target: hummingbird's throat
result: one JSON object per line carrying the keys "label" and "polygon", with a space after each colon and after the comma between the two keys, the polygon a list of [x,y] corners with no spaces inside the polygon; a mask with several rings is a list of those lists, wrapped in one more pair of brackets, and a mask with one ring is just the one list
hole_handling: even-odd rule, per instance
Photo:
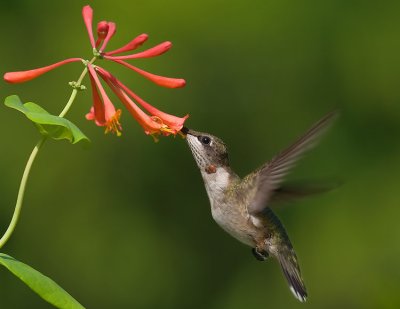
{"label": "hummingbird's throat", "polygon": [[207,174],[211,174],[216,173],[217,169],[215,165],[209,164],[211,165],[208,165],[205,169],[205,171]]}

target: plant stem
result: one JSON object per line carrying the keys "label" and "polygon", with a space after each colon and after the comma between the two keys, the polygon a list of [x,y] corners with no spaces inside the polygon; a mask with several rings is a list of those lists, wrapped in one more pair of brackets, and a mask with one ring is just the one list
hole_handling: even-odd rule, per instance
{"label": "plant stem", "polygon": [[[6,231],[0,240],[0,249],[4,246],[14,231],[19,219],[24,197],[26,186],[33,163],[40,149],[44,143],[48,139],[44,135],[37,143],[31,153],[28,160],[24,170],[19,189],[16,203],[13,215],[10,223]],[[65,106],[59,115],[59,117],[64,117],[71,107],[77,95],[79,87],[81,86],[81,83],[88,71],[86,66],[78,79],[69,99]],[[93,63],[97,58],[95,57],[88,63]]]}
{"label": "plant stem", "polygon": [[[83,79],[86,75],[88,71],[87,66],[86,66],[76,83],[76,85],[72,92],[70,97],[66,105],[62,111],[59,115],[59,117],[64,117],[71,107],[75,99],[78,92],[78,90],[81,85],[81,83]],[[95,57],[94,57],[90,60],[89,64],[90,64],[94,63],[97,58]]]}
{"label": "plant stem", "polygon": [[[59,115],[59,117],[64,117],[67,112],[68,112],[74,101],[78,92],[78,89],[74,88],[72,92],[70,98],[67,103],[66,105]],[[85,70],[87,70],[86,68]]]}
{"label": "plant stem", "polygon": [[39,150],[47,138],[46,137],[42,137],[33,149],[31,154],[27,162],[21,181],[19,189],[15,208],[12,219],[5,233],[0,240],[0,248],[4,246],[4,245],[8,240],[12,234],[15,228],[19,218],[23,202],[26,185],[32,165],[36,157]]}

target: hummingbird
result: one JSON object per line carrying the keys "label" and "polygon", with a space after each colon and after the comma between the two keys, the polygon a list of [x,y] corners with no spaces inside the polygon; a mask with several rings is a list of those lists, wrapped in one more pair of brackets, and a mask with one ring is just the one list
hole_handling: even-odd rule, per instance
{"label": "hummingbird", "polygon": [[[251,247],[252,252],[256,259],[263,261],[271,256],[278,261],[292,293],[300,302],[305,302],[308,295],[301,273],[297,257],[287,233],[279,219],[269,206],[282,195],[290,195],[290,189],[286,190],[282,182],[301,156],[314,146],[336,117],[337,112],[331,112],[316,123],[304,134],[297,139],[294,143],[257,169],[242,179],[234,172],[229,163],[227,146],[221,139],[208,133],[198,132],[185,127],[181,130],[187,141],[202,176],[211,206],[211,213],[213,218],[220,227],[242,243]],[[292,193],[297,194],[296,189]]]}

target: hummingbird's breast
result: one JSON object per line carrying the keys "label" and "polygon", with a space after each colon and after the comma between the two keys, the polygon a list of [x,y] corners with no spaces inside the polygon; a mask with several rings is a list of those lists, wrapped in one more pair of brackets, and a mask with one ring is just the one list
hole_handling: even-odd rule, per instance
{"label": "hummingbird's breast", "polygon": [[240,181],[240,178],[235,174],[223,168],[218,168],[215,173],[209,174],[202,172],[203,177],[207,193],[210,201],[212,216],[219,226],[221,227],[232,236],[248,246],[254,247],[257,233],[259,232],[249,219],[249,215],[247,211],[247,202],[244,198],[237,195],[235,189],[235,184]]}

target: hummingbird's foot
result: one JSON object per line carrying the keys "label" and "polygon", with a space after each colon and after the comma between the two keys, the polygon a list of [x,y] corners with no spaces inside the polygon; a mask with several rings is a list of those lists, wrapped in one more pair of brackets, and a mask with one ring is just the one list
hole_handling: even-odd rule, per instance
{"label": "hummingbird's foot", "polygon": [[268,252],[263,250],[259,250],[258,248],[252,248],[252,252],[256,259],[260,261],[266,261],[269,256]]}

